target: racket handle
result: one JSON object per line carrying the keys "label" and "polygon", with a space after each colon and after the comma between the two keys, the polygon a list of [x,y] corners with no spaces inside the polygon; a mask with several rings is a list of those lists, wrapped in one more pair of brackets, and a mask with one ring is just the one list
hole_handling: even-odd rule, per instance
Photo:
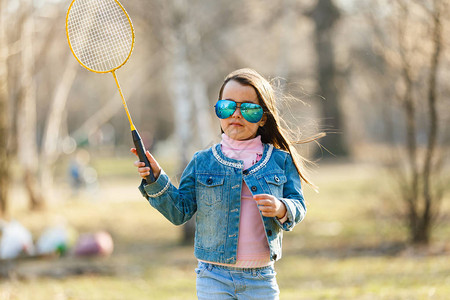
{"label": "racket handle", "polygon": [[145,167],[150,167],[150,173],[146,178],[147,183],[151,183],[155,181],[155,178],[149,161],[146,155],[145,154],[146,151],[144,145],[140,136],[137,130],[132,130],[132,135],[134,144],[140,161],[145,163]]}

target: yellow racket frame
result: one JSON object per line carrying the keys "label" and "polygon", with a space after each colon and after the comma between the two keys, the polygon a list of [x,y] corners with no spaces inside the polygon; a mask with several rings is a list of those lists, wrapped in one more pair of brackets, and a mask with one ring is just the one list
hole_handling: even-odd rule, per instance
{"label": "yellow racket frame", "polygon": [[118,0],[114,0],[119,6],[122,10],[126,17],[129,23],[132,35],[132,41],[131,48],[125,60],[118,66],[109,70],[103,71],[98,71],[88,67],[78,58],[73,49],[70,39],[68,29],[68,21],[70,12],[73,5],[77,0],[72,0],[72,1],[67,11],[65,25],[66,34],[68,42],[70,48],[72,53],[80,65],[81,65],[88,70],[95,73],[112,73],[114,78],[122,100],[123,105],[125,110],[130,124],[131,130],[135,130],[135,128],[124,97],[119,82],[115,73],[115,71],[121,67],[127,62],[131,55],[134,48],[135,40],[135,34],[131,19],[125,9],[122,5]]}

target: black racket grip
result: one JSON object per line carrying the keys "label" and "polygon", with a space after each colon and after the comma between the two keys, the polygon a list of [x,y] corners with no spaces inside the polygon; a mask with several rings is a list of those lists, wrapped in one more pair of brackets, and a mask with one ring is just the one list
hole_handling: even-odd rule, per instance
{"label": "black racket grip", "polygon": [[132,130],[132,135],[134,144],[140,161],[145,163],[145,166],[150,167],[150,173],[146,178],[147,183],[151,183],[155,181],[156,180],[153,173],[150,163],[146,155],[145,154],[146,151],[144,145],[140,136],[137,130]]}

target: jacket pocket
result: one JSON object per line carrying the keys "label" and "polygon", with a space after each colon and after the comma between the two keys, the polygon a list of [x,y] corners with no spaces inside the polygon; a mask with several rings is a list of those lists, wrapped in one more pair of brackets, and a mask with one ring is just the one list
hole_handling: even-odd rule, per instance
{"label": "jacket pocket", "polygon": [[198,184],[197,188],[198,190],[199,205],[203,204],[206,205],[211,206],[218,202],[222,199],[223,195],[223,191],[224,177],[219,175],[205,174],[199,174],[197,178]]}
{"label": "jacket pocket", "polygon": [[283,197],[283,187],[284,185],[287,181],[287,177],[282,173],[270,173],[272,174],[268,174],[264,175],[264,179],[270,191],[270,194],[276,197]]}
{"label": "jacket pocket", "polygon": [[196,236],[195,243],[196,247],[210,251],[223,251],[225,240],[227,226],[224,226],[223,220],[227,219],[226,214],[224,197],[226,196],[224,190],[224,175],[206,174],[197,174],[197,199]]}

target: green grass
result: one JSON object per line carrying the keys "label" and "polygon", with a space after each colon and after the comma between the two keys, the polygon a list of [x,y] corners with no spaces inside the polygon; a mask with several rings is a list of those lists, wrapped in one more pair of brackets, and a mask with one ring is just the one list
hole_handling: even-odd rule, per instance
{"label": "green grass", "polygon": [[[308,214],[305,220],[292,231],[285,233],[283,243],[283,258],[276,264],[277,276],[281,291],[281,299],[447,299],[450,294],[450,243],[449,239],[450,225],[444,221],[435,231],[432,245],[428,251],[416,251],[406,246],[406,229],[396,217],[388,200],[389,191],[379,172],[372,167],[351,165],[330,165],[320,167],[314,179],[320,187],[319,195],[305,186],[305,196],[308,201]],[[115,242],[115,252],[109,257],[84,259],[69,255],[59,258],[35,259],[23,259],[16,261],[11,278],[0,278],[0,300],[15,299],[195,299],[195,260],[192,246],[179,246],[183,228],[173,226],[146,203],[137,190],[138,179],[126,170],[129,166],[129,160],[118,161],[112,166],[101,162],[97,163],[101,180],[97,191],[83,193],[77,197],[62,197],[44,212],[30,212],[17,204],[12,211],[15,218],[32,230],[35,237],[56,220],[63,219],[79,233],[106,230],[110,232]],[[448,197],[444,203],[448,212]],[[103,171],[110,175],[102,177]]]}

